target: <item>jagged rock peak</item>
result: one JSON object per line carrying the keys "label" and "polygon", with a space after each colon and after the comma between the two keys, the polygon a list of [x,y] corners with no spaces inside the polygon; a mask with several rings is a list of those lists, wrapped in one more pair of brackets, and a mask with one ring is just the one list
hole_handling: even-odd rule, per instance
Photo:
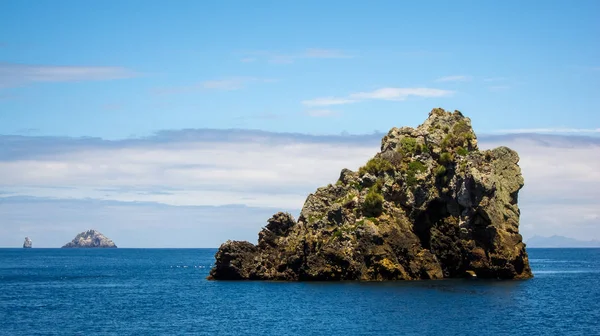
{"label": "jagged rock peak", "polygon": [[472,127],[470,118],[464,117],[460,111],[448,112],[440,108],[435,108],[429,114],[429,116],[423,124],[419,125],[416,129],[411,127],[392,128],[382,140],[381,151],[392,150],[396,149],[400,146],[410,146],[413,142],[405,139],[414,139],[414,145],[421,148],[416,149],[424,149],[425,146],[434,152],[438,152],[445,148],[463,148],[469,150],[478,150],[477,139]]}
{"label": "jagged rock peak", "polygon": [[463,277],[521,279],[532,277],[525,245],[518,231],[519,222],[518,193],[524,183],[518,163],[518,153],[506,147],[483,151],[478,149],[476,136],[471,126],[471,120],[458,111],[450,112],[437,108],[431,111],[426,121],[416,128],[407,127],[393,128],[382,139],[380,152],[356,171],[343,169],[337,182],[318,189],[308,196],[297,221],[289,214],[280,212],[274,215],[260,232],[257,246],[248,242],[226,241],[219,249],[209,279],[318,280],[363,280],[367,281],[433,279]]}
{"label": "jagged rock peak", "polygon": [[114,242],[96,230],[91,229],[78,234],[73,240],[62,247],[63,248],[115,248],[117,247]]}
{"label": "jagged rock peak", "polygon": [[32,242],[30,238],[29,237],[25,237],[24,243],[23,244],[23,248],[32,248]]}

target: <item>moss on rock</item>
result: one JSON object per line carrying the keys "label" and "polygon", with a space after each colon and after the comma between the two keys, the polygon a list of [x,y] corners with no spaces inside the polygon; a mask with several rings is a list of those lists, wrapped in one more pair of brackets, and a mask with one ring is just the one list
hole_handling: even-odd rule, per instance
{"label": "moss on rock", "polygon": [[216,255],[216,263],[210,274],[210,279],[319,280],[365,280],[369,281],[431,279],[462,277],[469,271],[481,278],[522,279],[532,277],[524,244],[518,230],[520,212],[517,203],[519,190],[524,186],[517,153],[505,147],[479,152],[476,137],[471,127],[471,121],[458,111],[450,112],[437,108],[431,111],[427,120],[417,128],[405,127],[391,129],[382,139],[381,151],[356,172],[343,168],[337,183],[318,189],[307,197],[297,221],[289,214],[277,212],[260,232],[258,244],[228,241],[222,245]]}

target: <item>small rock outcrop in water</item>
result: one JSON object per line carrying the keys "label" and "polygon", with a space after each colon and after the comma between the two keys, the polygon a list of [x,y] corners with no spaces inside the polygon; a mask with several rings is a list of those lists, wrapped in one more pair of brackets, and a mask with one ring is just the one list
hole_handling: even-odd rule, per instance
{"label": "small rock outcrop in water", "polygon": [[32,248],[32,242],[30,238],[29,237],[25,237],[25,240],[23,244],[23,248]]}
{"label": "small rock outcrop in water", "polygon": [[73,240],[62,247],[63,248],[115,248],[117,247],[114,242],[99,232],[95,230],[88,230],[77,235]]}
{"label": "small rock outcrop in water", "polygon": [[513,279],[523,279],[532,277],[525,245],[519,232],[518,192],[524,184],[516,152],[506,147],[480,151],[469,119],[460,113],[434,109],[427,120],[416,129],[408,127],[394,128],[382,139],[381,151],[356,172],[343,169],[337,182],[318,189],[307,198],[297,221],[288,213],[276,213],[259,234],[257,245],[241,241],[226,241],[215,254],[216,262],[208,279],[311,280],[364,280],[368,281],[432,279],[465,277]]}

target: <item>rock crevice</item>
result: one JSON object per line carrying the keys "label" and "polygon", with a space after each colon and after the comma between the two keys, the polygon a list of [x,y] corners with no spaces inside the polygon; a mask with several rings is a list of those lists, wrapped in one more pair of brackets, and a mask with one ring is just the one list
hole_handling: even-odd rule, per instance
{"label": "rock crevice", "polygon": [[392,128],[382,140],[380,151],[356,172],[343,168],[337,182],[318,189],[308,196],[297,220],[287,213],[276,213],[260,232],[257,246],[248,242],[226,241],[219,249],[209,279],[312,280],[363,280],[368,281],[433,279],[475,276],[482,278],[520,279],[532,277],[526,250],[518,229],[519,223],[518,193],[524,184],[516,152],[506,147],[480,151],[469,119],[457,111],[451,112],[434,108],[425,122],[415,129],[410,127]]}

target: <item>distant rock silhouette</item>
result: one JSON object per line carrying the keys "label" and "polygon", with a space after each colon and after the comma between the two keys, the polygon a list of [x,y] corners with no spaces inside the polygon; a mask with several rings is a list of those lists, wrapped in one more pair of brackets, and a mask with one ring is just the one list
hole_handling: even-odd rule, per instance
{"label": "distant rock silhouette", "polygon": [[23,244],[23,248],[32,248],[32,242],[30,238],[29,237],[25,237],[25,240]]}
{"label": "distant rock silhouette", "polygon": [[563,236],[554,235],[549,237],[538,236],[534,236],[527,240],[527,246],[535,248],[554,248],[591,247],[600,247],[600,241],[596,240],[586,241],[579,240]]}
{"label": "distant rock silhouette", "polygon": [[95,230],[91,229],[91,230],[86,231],[79,234],[70,242],[63,246],[62,248],[115,248],[117,247],[114,242],[99,232]]}

